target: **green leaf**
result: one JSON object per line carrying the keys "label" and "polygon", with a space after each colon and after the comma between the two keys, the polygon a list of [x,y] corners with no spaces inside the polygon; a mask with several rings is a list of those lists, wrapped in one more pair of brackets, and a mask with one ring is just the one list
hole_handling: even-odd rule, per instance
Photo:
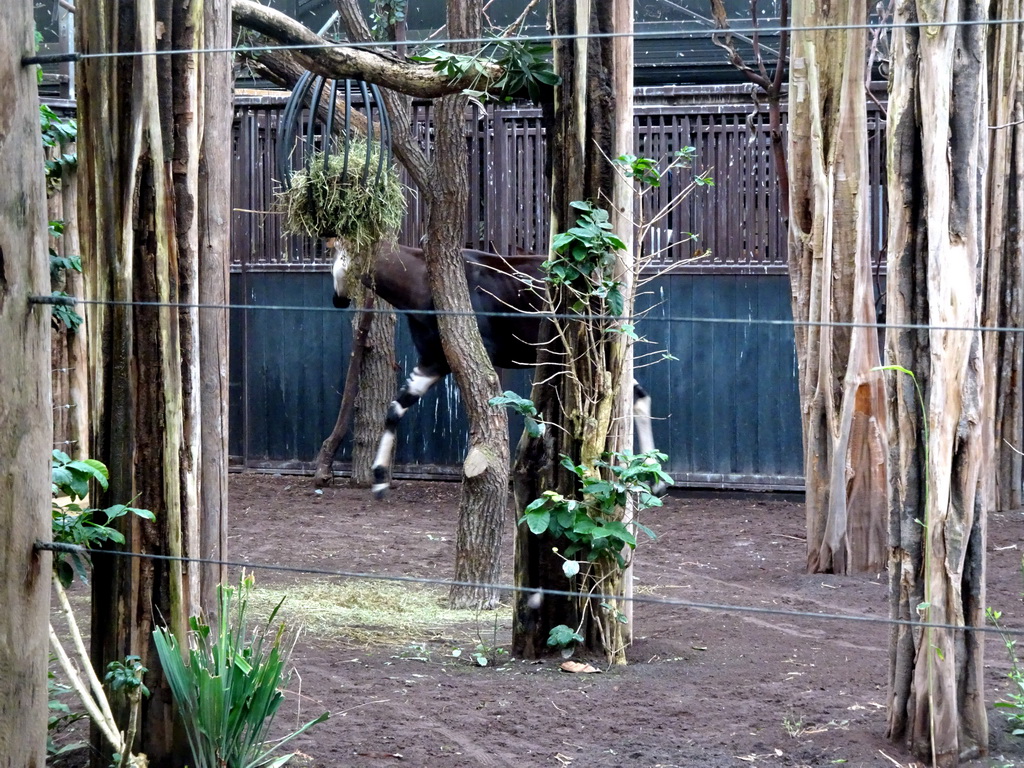
{"label": "green leaf", "polygon": [[631,547],[635,547],[636,543],[636,538],[621,521],[614,520],[606,522],[592,533],[596,537],[603,537],[612,538],[623,542]]}
{"label": "green leaf", "polygon": [[618,316],[623,315],[625,300],[618,287],[616,287],[609,291],[607,299],[610,313],[613,315]]}
{"label": "green leaf", "polygon": [[580,572],[580,563],[575,560],[565,560],[562,566],[563,572],[567,578],[573,578]]}
{"label": "green leaf", "polygon": [[570,233],[558,233],[552,240],[552,249],[558,251],[575,241],[575,239]]}
{"label": "green leaf", "polygon": [[656,533],[648,527],[643,525],[634,519],[632,523],[638,530],[642,532],[646,535],[651,539],[656,539]]}
{"label": "green leaf", "polygon": [[545,508],[534,511],[528,511],[523,517],[532,533],[539,535],[547,531],[550,523],[551,517],[550,512]]}
{"label": "green leaf", "polygon": [[566,625],[562,624],[551,628],[547,642],[548,647],[566,647],[574,643],[583,642],[584,637]]}
{"label": "green leaf", "polygon": [[584,536],[593,537],[595,531],[599,529],[599,525],[591,518],[585,515],[582,515],[577,518],[573,527],[573,532]]}

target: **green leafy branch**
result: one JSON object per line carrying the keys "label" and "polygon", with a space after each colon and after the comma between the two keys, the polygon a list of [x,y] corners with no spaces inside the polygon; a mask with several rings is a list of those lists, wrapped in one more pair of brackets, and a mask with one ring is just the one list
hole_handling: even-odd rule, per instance
{"label": "green leafy branch", "polygon": [[1005,631],[1000,623],[1002,613],[989,606],[986,610],[986,618],[990,624],[998,630],[1007,652],[1010,664],[1010,670],[1006,675],[1014,688],[1005,694],[1006,699],[994,702],[996,708],[1007,710],[1005,714],[1012,728],[1012,735],[1017,736],[1024,735],[1024,670],[1021,669],[1016,651],[1017,641]]}
{"label": "green leafy branch", "polygon": [[489,399],[488,404],[495,407],[506,407],[524,418],[526,432],[532,438],[537,438],[543,435],[547,424],[541,420],[538,412],[532,400],[520,396],[513,391],[507,390],[500,395]]}
{"label": "green leafy branch", "polygon": [[[531,100],[539,101],[542,87],[552,87],[560,83],[561,79],[553,70],[549,57],[552,50],[551,46],[513,38],[501,38],[489,43],[490,53],[486,57],[482,51],[471,55],[454,53],[439,47],[432,48],[410,57],[413,61],[432,64],[434,71],[440,72],[453,81],[469,78],[472,86],[464,92],[479,100],[497,99],[509,102],[525,89]],[[494,79],[495,67],[501,73]]]}
{"label": "green leafy branch", "polygon": [[54,191],[69,174],[77,168],[77,152],[65,152],[66,147],[77,140],[77,123],[75,119],[62,117],[45,104],[39,106],[42,143],[45,149],[57,151],[48,153],[44,165],[48,192]]}
{"label": "green leafy branch", "polygon": [[625,250],[625,244],[612,230],[608,212],[586,201],[574,201],[569,205],[580,212],[576,225],[565,232],[556,235],[552,241],[552,254],[541,266],[552,286],[565,286],[570,288],[577,297],[571,307],[574,312],[583,312],[591,299],[597,299],[607,305],[608,314],[619,316],[624,312],[625,300],[621,290],[623,283],[608,276],[616,262],[618,251]]}
{"label": "green leafy branch", "polygon": [[[80,256],[75,255],[67,256],[60,255],[52,245],[49,249],[51,283],[60,283],[68,269],[82,273],[82,266]],[[83,317],[76,312],[73,307],[65,304],[53,304],[52,309],[52,319],[55,329],[63,325],[68,329],[74,331],[78,329],[84,321]],[[50,237],[55,239],[64,236],[64,222],[60,220],[49,221],[48,230]],[[69,295],[64,291],[51,291],[51,296],[68,299]]]}
{"label": "green leafy branch", "polygon": [[[136,731],[140,698],[149,692],[141,682],[145,671],[136,657],[127,657],[124,663],[114,661],[108,668],[107,680],[115,691],[127,693],[131,711],[128,731],[122,734],[113,715],[109,702],[92,664],[66,592],[76,573],[86,582],[86,559],[80,552],[54,553],[53,582],[59,605],[64,616],[78,659],[78,665],[73,663],[51,624],[49,630],[50,642],[60,666],[83,703],[89,716],[113,748],[118,768],[145,765],[145,759],[132,754],[131,749]],[[83,505],[93,483],[104,491],[108,488],[109,471],[102,462],[92,459],[74,460],[60,450],[54,450],[51,457],[52,506],[52,538],[54,542],[73,545],[86,549],[109,542],[124,544],[124,534],[109,526],[116,519],[131,514],[150,521],[155,518],[152,512],[118,503],[103,510]],[[105,521],[98,521],[97,512],[105,517]]]}
{"label": "green leafy branch", "polygon": [[[656,451],[638,454],[624,451],[613,455],[611,461],[599,460],[590,465],[574,463],[568,456],[562,456],[561,465],[577,476],[581,484],[580,499],[570,498],[549,489],[527,506],[518,524],[525,523],[532,533],[567,542],[564,551],[554,550],[563,560],[563,574],[578,584],[581,596],[589,596],[600,586],[592,577],[592,566],[599,563],[612,564],[623,570],[628,564],[622,551],[636,549],[638,531],[654,540],[656,534],[636,518],[627,523],[622,521],[621,514],[631,496],[635,503],[635,513],[663,504],[650,490],[660,483],[672,484],[672,478],[661,468],[666,455]],[[558,624],[549,631],[548,646],[565,648],[584,640],[578,629]],[[601,609],[611,610],[610,606],[602,603]],[[620,622],[625,617],[616,614]]]}
{"label": "green leafy branch", "polygon": [[[41,138],[45,150],[44,170],[48,195],[54,194],[77,167],[77,153],[64,150],[77,139],[77,122],[72,118],[62,118],[44,103],[39,106]],[[60,256],[54,248],[49,247],[51,283],[59,283],[67,269],[82,272],[80,256]],[[72,307],[62,304],[53,304],[52,309],[53,327],[58,328],[63,325],[70,330],[76,330],[84,320]],[[64,235],[64,221],[49,221],[48,233],[53,240]],[[51,295],[55,297],[68,297],[67,292],[54,290]]]}
{"label": "green leafy branch", "polygon": [[635,455],[628,451],[615,454],[616,462],[600,460],[590,466],[575,463],[567,456],[562,456],[561,465],[580,478],[582,499],[577,500],[549,490],[526,507],[519,523],[526,523],[533,534],[546,534],[570,542],[562,554],[567,558],[562,570],[571,579],[580,572],[580,560],[587,562],[610,561],[625,569],[627,563],[622,553],[623,545],[634,550],[638,541],[631,527],[653,538],[656,534],[637,520],[625,524],[619,518],[629,495],[635,496],[637,511],[662,505],[662,501],[650,491],[652,487],[661,482],[671,483],[672,479],[660,467],[665,455],[656,451]]}
{"label": "green leafy branch", "polygon": [[[52,455],[52,520],[53,538],[55,542],[74,545],[87,549],[106,543],[125,544],[124,536],[110,525],[114,520],[129,514],[151,521],[156,519],[151,511],[122,504],[115,504],[104,509],[85,506],[81,504],[88,494],[90,482],[95,481],[103,491],[108,487],[108,471],[104,463],[91,459],[72,460],[67,454],[55,449]],[[83,581],[87,581],[86,562],[80,553],[63,553],[54,556],[55,574],[63,587],[69,586],[76,572]]]}
{"label": "green leafy branch", "polygon": [[377,0],[373,5],[370,12],[371,28],[371,34],[374,39],[380,41],[386,41],[388,29],[406,21],[407,0]]}

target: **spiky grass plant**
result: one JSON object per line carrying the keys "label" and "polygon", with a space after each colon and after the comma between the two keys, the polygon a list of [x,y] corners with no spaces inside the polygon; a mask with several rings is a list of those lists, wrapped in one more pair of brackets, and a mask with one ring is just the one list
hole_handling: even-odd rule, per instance
{"label": "spiky grass plant", "polygon": [[273,755],[279,748],[314,725],[329,718],[326,712],[281,739],[268,742],[268,733],[277,712],[284,700],[282,689],[289,677],[286,670],[295,635],[286,631],[284,623],[274,624],[280,604],[272,612],[263,626],[250,630],[247,612],[253,577],[243,575],[238,589],[221,585],[218,589],[217,625],[212,627],[196,616],[190,619],[191,630],[185,656],[178,640],[168,629],[159,628],[154,631],[156,649],[188,736],[195,768],[279,768],[287,763],[293,754]]}
{"label": "spiky grass plant", "polygon": [[375,142],[369,146],[365,140],[354,139],[349,142],[347,154],[340,148],[327,155],[321,152],[313,154],[303,168],[292,174],[289,187],[277,193],[277,205],[285,215],[285,229],[290,233],[319,238],[343,237],[357,250],[363,250],[381,240],[393,237],[400,226],[406,210],[404,190],[394,166],[386,163],[378,176],[380,146]]}

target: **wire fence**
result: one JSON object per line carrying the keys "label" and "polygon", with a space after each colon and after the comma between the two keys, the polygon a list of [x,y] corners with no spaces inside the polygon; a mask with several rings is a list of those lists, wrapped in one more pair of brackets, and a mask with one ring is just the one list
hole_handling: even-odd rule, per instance
{"label": "wire fence", "polygon": [[[104,549],[93,550],[69,544],[37,542],[35,550],[86,556],[120,557],[134,559],[251,569],[308,576],[343,578],[364,581],[388,582],[446,587],[463,587],[487,590],[510,595],[524,594],[540,597],[561,597],[580,598],[579,592],[546,588],[527,588],[509,584],[472,582],[436,577],[422,577],[383,573],[375,573],[263,563],[249,561],[186,557]],[[596,604],[608,601],[666,606],[679,608],[728,613],[738,613],[859,624],[874,624],[988,634],[1024,635],[1024,628],[980,626],[969,626],[876,616],[803,611],[731,604],[708,603],[647,595],[626,595],[592,592],[586,595]]]}
{"label": "wire fence", "polygon": [[[893,330],[952,331],[974,333],[1024,333],[1023,326],[954,326],[913,323],[867,323],[840,321],[815,321],[786,319],[683,316],[668,315],[648,318],[646,314],[630,315],[583,315],[575,313],[537,312],[534,316],[547,320],[556,320],[635,323],[640,321],[655,322],[737,325],[757,325],[791,327],[868,328],[880,331]],[[385,308],[337,308],[326,306],[194,303],[98,300],[71,297],[30,296],[29,303],[41,305],[85,305],[159,307],[180,310],[192,309],[211,310],[317,312],[356,314],[360,313],[447,317],[522,317],[524,312],[432,310]]]}
{"label": "wire fence", "polygon": [[[728,33],[735,35],[775,35],[799,33],[862,30],[915,30],[1002,26],[1024,23],[1024,18],[1003,19],[963,19],[952,21],[915,21],[853,24],[744,26],[721,28],[681,29],[648,31],[521,35],[515,38],[518,42],[543,44],[558,41],[630,38],[636,40],[662,38],[669,34],[674,38],[694,38],[718,36]],[[250,46],[209,47],[162,50],[102,52],[87,53],[75,52],[26,56],[21,59],[24,66],[132,57],[229,54],[257,54],[263,52],[281,51],[304,52],[342,48],[368,49],[391,48],[406,48],[411,44],[423,43],[435,48],[455,44],[492,45],[497,41],[492,37],[473,38],[436,38],[428,41],[312,42]]]}

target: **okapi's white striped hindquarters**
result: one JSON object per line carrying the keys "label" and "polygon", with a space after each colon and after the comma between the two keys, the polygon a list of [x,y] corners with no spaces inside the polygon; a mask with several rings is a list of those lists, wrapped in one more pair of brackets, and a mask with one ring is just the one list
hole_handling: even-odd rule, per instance
{"label": "okapi's white striped hindquarters", "polygon": [[444,376],[440,374],[425,372],[418,366],[414,370],[389,406],[384,430],[373,465],[374,484],[371,491],[376,498],[383,499],[390,485],[391,477],[391,469],[396,441],[398,425],[405,413],[412,407]]}

